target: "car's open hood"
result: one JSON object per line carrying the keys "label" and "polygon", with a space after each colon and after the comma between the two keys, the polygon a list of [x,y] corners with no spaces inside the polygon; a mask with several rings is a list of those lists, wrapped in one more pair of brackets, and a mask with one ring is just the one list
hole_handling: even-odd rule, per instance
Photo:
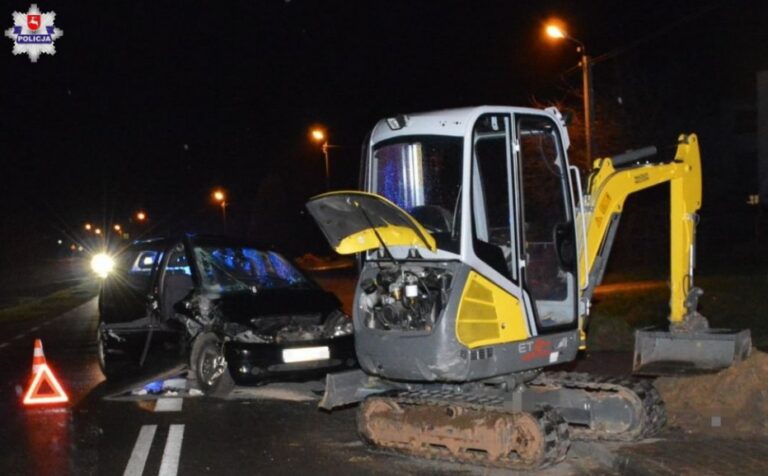
{"label": "car's open hood", "polygon": [[341,191],[323,194],[312,198],[307,204],[307,208],[336,252],[340,254],[351,254],[381,247],[380,239],[387,246],[401,246],[420,247],[432,251],[436,250],[435,238],[408,213],[387,199],[375,194],[356,191]]}

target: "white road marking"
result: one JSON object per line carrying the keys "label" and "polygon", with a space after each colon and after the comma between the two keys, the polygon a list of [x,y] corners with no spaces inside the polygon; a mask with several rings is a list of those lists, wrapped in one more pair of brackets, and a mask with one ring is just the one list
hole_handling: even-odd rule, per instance
{"label": "white road marking", "polygon": [[40,326],[36,326],[32,328],[31,327],[30,332],[35,332],[40,329]]}
{"label": "white road marking", "polygon": [[157,425],[143,425],[140,430],[139,435],[137,439],[123,475],[126,476],[141,476],[144,470],[151,446],[157,427]]}
{"label": "white road marking", "polygon": [[0,349],[1,349],[9,345],[9,343],[8,342],[0,344]]}
{"label": "white road marking", "polygon": [[159,398],[156,402],[154,412],[173,412],[182,410],[183,398]]}
{"label": "white road marking", "polygon": [[184,424],[172,424],[170,427],[166,443],[158,476],[175,476],[177,475],[184,430]]}
{"label": "white road marking", "polygon": [[26,335],[27,334],[24,333],[20,334],[14,337],[13,340],[17,340],[25,337]]}

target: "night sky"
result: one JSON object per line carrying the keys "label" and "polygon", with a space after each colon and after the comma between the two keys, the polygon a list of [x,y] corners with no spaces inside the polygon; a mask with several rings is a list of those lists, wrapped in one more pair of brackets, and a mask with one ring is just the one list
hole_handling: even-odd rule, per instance
{"label": "night sky", "polygon": [[[0,109],[1,219],[4,256],[22,243],[50,242],[63,233],[74,233],[86,221],[123,222],[139,207],[149,211],[156,231],[207,226],[219,217],[208,195],[214,186],[224,186],[230,195],[233,230],[254,232],[254,223],[299,221],[302,202],[324,188],[322,154],[306,137],[309,126],[319,122],[327,127],[332,143],[344,146],[330,151],[333,188],[353,187],[357,179],[360,147],[366,133],[378,119],[389,114],[483,104],[522,105],[560,103],[580,111],[579,74],[563,74],[579,61],[572,45],[543,40],[542,23],[553,15],[567,22],[570,34],[585,43],[591,56],[611,55],[594,69],[598,127],[621,124],[620,146],[641,146],[665,133],[671,142],[679,131],[717,131],[716,108],[724,101],[754,101],[755,72],[768,67],[767,7],[759,0],[713,1],[354,1],[264,0],[244,2],[37,2],[42,12],[53,11],[64,36],[56,42],[56,56],[44,55],[33,65],[26,56],[12,56],[10,38],[0,39]],[[29,2],[5,2],[0,12],[3,30],[12,27],[12,11],[26,12]]]}

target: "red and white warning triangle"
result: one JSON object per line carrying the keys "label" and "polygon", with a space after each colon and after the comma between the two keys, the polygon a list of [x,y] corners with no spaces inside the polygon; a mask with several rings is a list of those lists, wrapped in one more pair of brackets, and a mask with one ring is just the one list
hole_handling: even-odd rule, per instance
{"label": "red and white warning triangle", "polygon": [[67,395],[47,364],[43,352],[41,339],[36,339],[35,344],[33,358],[33,376],[32,381],[25,395],[23,402],[26,405],[32,405],[69,402]]}

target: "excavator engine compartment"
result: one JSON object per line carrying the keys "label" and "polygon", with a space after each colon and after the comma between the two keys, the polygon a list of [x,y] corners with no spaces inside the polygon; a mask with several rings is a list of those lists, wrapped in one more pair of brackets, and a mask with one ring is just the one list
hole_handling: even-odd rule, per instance
{"label": "excavator engine compartment", "polygon": [[383,264],[374,278],[366,279],[359,284],[363,326],[370,329],[406,331],[432,331],[447,301],[452,277],[448,272],[435,267],[391,265]]}

